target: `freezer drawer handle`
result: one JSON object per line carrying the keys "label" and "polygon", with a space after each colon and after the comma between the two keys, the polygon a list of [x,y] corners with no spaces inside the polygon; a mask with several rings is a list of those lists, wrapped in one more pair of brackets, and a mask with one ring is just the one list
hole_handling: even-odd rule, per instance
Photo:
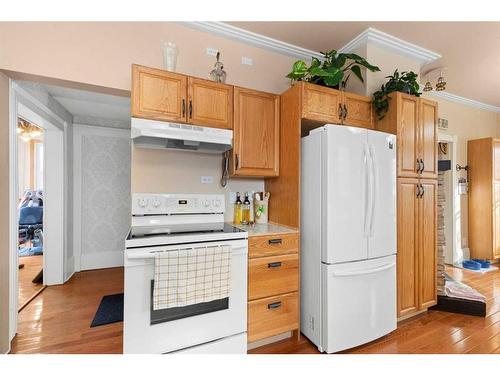
{"label": "freezer drawer handle", "polygon": [[271,239],[267,242],[271,245],[272,244],[280,244],[282,243],[282,239],[280,238],[276,238],[278,239]]}
{"label": "freezer drawer handle", "polygon": [[277,268],[282,266],[282,262],[271,262],[273,263],[268,263],[268,268]]}
{"label": "freezer drawer handle", "polygon": [[395,266],[394,262],[390,263],[381,267],[379,267],[361,270],[359,271],[334,271],[333,274],[335,276],[355,276],[369,274],[379,272],[384,270],[389,269]]}
{"label": "freezer drawer handle", "polygon": [[281,307],[281,301],[277,302],[269,304],[268,305],[268,309],[276,309],[280,307]]}

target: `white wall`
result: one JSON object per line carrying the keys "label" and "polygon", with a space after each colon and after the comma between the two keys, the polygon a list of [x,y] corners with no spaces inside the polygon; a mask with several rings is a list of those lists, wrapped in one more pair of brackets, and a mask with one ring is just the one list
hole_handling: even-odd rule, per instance
{"label": "white wall", "polygon": [[123,266],[124,241],[130,226],[130,149],[130,130],[74,124],[74,193],[75,205],[74,217],[75,231],[74,244],[77,270],[83,270]]}

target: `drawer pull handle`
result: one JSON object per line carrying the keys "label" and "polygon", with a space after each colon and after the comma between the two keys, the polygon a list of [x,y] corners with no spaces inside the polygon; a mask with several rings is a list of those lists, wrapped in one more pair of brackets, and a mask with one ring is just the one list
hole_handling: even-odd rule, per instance
{"label": "drawer pull handle", "polygon": [[280,307],[281,307],[281,301],[277,302],[269,304],[268,305],[268,309],[276,309]]}
{"label": "drawer pull handle", "polygon": [[280,238],[276,239],[271,239],[267,242],[271,245],[272,244],[280,244],[282,243],[282,239]]}
{"label": "drawer pull handle", "polygon": [[277,268],[282,266],[282,262],[271,262],[273,263],[268,263],[268,268]]}

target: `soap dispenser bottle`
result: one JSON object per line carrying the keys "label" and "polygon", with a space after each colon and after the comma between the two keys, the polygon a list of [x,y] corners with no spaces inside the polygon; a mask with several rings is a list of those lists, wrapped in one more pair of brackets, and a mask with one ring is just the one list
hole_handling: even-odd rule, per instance
{"label": "soap dispenser bottle", "polygon": [[241,224],[242,220],[242,203],[241,199],[240,194],[238,191],[236,194],[236,200],[234,204],[234,215],[233,220],[234,224]]}

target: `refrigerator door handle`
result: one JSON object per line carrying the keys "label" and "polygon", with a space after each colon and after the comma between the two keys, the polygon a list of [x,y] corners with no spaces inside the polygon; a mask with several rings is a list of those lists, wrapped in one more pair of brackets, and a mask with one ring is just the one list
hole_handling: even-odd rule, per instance
{"label": "refrigerator door handle", "polygon": [[376,173],[377,165],[375,159],[375,151],[373,145],[369,144],[369,152],[371,168],[370,167],[371,178],[370,191],[371,195],[370,200],[371,206],[371,216],[369,220],[370,225],[369,228],[369,237],[371,237],[373,233],[373,223],[375,215],[376,201],[377,174]]}
{"label": "refrigerator door handle", "polygon": [[370,206],[369,201],[369,174],[368,159],[369,155],[368,146],[366,143],[363,146],[363,164],[364,186],[364,236],[368,238],[369,218],[369,213],[368,211]]}
{"label": "refrigerator door handle", "polygon": [[380,272],[391,268],[395,266],[395,262],[392,262],[388,264],[380,267],[359,270],[357,271],[351,271],[347,270],[343,271],[334,271],[332,272],[333,276],[340,276],[338,277],[347,276],[354,276],[370,274]]}

